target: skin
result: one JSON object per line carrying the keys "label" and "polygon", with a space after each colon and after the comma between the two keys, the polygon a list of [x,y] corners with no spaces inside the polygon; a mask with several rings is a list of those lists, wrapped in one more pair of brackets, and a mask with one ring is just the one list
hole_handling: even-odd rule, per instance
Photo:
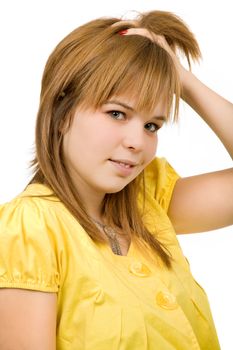
{"label": "skin", "polygon": [[46,293],[26,290],[14,289],[2,289],[0,292],[0,350],[55,350],[56,348],[56,294],[52,293]]}
{"label": "skin", "polygon": [[[112,119],[103,109],[92,113],[91,111],[77,112],[71,128],[65,136],[64,145],[64,150],[67,156],[67,163],[71,173],[83,197],[82,185],[88,195],[85,203],[91,215],[99,220],[99,206],[104,194],[109,191],[118,191],[134,178],[151,159],[152,155],[156,150],[157,134],[150,135],[144,128],[145,123],[152,122],[145,115],[141,115],[136,111],[128,113],[126,121]],[[168,213],[177,233],[185,233],[206,231],[233,224],[233,169],[224,170],[181,179],[177,181]],[[5,350],[29,350],[34,349],[55,350],[56,324],[56,294],[17,290],[1,289],[0,294],[0,349]],[[163,37],[151,34],[142,28],[133,28],[128,30],[127,35],[145,35],[156,41],[168,51],[177,66],[183,88],[183,98],[200,116],[209,125],[219,138],[233,159],[233,105],[218,95],[202,83],[190,72],[183,68]],[[107,160],[111,157],[122,157],[139,162],[139,166],[134,169],[130,176],[122,176]],[[82,147],[81,158],[75,154],[75,148],[81,142]],[[133,101],[121,96],[121,101],[133,106]],[[79,133],[78,124],[85,133],[83,137],[79,134],[80,140],[74,136]],[[156,110],[154,115],[163,115],[164,110]],[[77,165],[79,161],[83,162],[83,172]],[[95,150],[95,160],[92,155],[89,147]],[[89,171],[92,176],[84,179],[84,175]],[[97,129],[96,120],[102,126]],[[98,171],[93,175],[94,165]],[[111,110],[119,110],[118,105]],[[89,144],[88,150],[82,146]],[[95,163],[90,166],[90,161]],[[88,161],[83,160],[86,156]]]}

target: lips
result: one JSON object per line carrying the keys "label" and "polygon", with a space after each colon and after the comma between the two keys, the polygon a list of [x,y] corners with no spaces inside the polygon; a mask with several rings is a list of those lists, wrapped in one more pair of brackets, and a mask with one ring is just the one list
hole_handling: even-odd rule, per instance
{"label": "lips", "polygon": [[108,159],[111,161],[125,167],[126,168],[132,168],[137,165],[136,163],[129,160],[115,159]]}

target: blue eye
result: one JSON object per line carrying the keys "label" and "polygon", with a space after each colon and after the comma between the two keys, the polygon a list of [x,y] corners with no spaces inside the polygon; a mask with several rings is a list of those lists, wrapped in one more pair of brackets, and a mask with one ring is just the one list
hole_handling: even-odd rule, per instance
{"label": "blue eye", "polygon": [[111,110],[111,111],[106,112],[113,118],[117,120],[124,120],[125,118],[125,113],[115,110]]}
{"label": "blue eye", "polygon": [[152,133],[154,133],[159,130],[160,127],[156,124],[154,123],[148,123],[145,125],[145,129]]}

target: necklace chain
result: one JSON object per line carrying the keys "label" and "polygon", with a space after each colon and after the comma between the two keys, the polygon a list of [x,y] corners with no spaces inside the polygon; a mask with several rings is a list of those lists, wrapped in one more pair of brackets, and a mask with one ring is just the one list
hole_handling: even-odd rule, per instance
{"label": "necklace chain", "polygon": [[120,245],[117,239],[117,235],[116,231],[112,228],[97,221],[93,219],[92,219],[98,226],[102,228],[108,239],[112,250],[114,254],[118,255],[122,255],[122,253]]}

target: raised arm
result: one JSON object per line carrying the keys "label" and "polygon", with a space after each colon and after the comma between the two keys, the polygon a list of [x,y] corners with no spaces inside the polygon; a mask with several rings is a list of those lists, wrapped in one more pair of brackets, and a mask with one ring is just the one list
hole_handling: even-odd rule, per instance
{"label": "raised arm", "polygon": [[[233,168],[179,179],[175,186],[168,213],[177,233],[190,233],[208,231],[228,226],[233,224]],[[171,49],[163,37],[155,35],[152,39],[157,41],[172,57],[177,67],[179,74],[182,87],[182,97],[199,115],[210,127],[219,138],[233,160],[233,104],[228,101],[209,88],[190,72],[185,69],[180,63],[176,55]]]}
{"label": "raised arm", "polygon": [[0,289],[0,350],[7,350],[56,350],[56,294],[16,289]]}
{"label": "raised arm", "polygon": [[[169,210],[169,216],[173,223],[177,233],[185,233],[200,232],[219,228],[233,224],[233,168],[224,170],[180,179],[176,184]],[[183,90],[183,98],[202,118],[211,128],[219,138],[233,160],[233,105],[206,86],[189,71],[180,66],[180,74]]]}

